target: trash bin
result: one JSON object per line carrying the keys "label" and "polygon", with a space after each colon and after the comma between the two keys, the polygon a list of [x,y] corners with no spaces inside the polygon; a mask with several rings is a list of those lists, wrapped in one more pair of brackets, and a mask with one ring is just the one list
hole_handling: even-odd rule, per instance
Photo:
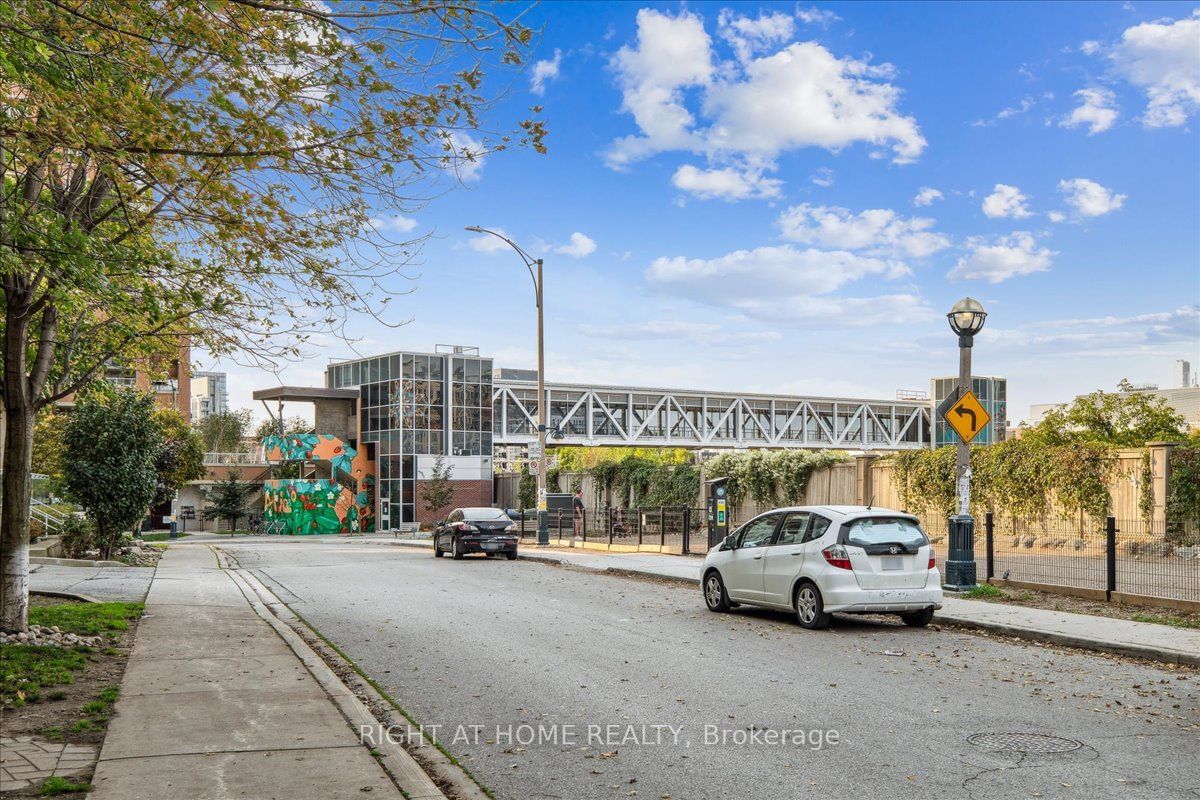
{"label": "trash bin", "polygon": [[170,522],[169,537],[170,539],[174,539],[178,537],[177,530],[177,524],[174,520]]}

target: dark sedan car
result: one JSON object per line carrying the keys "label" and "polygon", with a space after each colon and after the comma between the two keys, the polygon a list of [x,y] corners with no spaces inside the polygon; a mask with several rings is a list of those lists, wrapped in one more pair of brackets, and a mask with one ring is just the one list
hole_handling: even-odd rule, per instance
{"label": "dark sedan car", "polygon": [[501,553],[511,560],[517,558],[517,527],[503,510],[491,508],[463,508],[455,510],[437,524],[434,533],[434,555],[439,558],[448,552],[457,560],[468,553],[484,553],[488,558]]}

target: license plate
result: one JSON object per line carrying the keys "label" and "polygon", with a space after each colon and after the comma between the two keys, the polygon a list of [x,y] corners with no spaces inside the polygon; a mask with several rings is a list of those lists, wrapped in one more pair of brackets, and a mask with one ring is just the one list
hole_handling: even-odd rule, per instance
{"label": "license plate", "polygon": [[485,543],[483,547],[487,550],[497,550],[501,549],[502,545],[498,543]]}
{"label": "license plate", "polygon": [[885,571],[898,571],[903,569],[903,557],[885,557],[887,556],[881,558],[881,568]]}

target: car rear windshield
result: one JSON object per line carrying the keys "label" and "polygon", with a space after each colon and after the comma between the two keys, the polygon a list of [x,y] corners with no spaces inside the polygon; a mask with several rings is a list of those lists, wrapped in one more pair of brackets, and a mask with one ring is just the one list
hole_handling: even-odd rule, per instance
{"label": "car rear windshield", "polygon": [[851,523],[847,536],[847,544],[859,546],[867,546],[883,544],[899,544],[908,547],[918,547],[928,543],[928,539],[917,522],[908,519],[892,517],[859,518]]}
{"label": "car rear windshield", "polygon": [[507,520],[508,518],[504,511],[500,509],[488,508],[467,508],[463,510],[465,519],[475,521],[500,520]]}

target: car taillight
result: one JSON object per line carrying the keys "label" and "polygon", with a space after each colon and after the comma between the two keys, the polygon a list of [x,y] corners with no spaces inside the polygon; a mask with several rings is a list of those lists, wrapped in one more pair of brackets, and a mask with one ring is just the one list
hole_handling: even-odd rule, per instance
{"label": "car taillight", "polygon": [[511,533],[517,531],[518,527],[516,524],[509,524],[503,531],[507,533]]}
{"label": "car taillight", "polygon": [[928,563],[927,569],[931,570],[936,568],[936,556],[931,553],[929,558]]}
{"label": "car taillight", "polygon": [[465,532],[475,531],[477,529],[472,525],[466,522],[462,522],[458,524],[459,530]]}
{"label": "car taillight", "polygon": [[853,569],[847,550],[842,544],[833,544],[822,550],[822,554],[827,562],[833,567],[842,569],[851,570]]}

